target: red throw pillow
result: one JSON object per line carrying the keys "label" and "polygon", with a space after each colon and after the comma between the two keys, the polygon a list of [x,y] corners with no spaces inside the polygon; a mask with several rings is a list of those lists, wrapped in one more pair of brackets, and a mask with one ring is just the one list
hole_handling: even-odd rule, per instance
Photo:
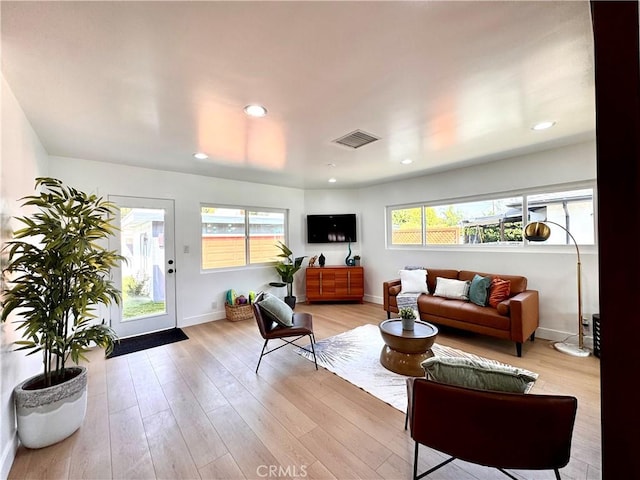
{"label": "red throw pillow", "polygon": [[510,281],[501,279],[497,277],[492,280],[490,290],[489,301],[489,305],[496,309],[498,304],[508,298],[510,293]]}

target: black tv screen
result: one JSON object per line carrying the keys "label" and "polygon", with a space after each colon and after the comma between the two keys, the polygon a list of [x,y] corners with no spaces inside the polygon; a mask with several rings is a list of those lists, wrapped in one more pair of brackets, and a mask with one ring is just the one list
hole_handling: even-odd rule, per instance
{"label": "black tv screen", "polygon": [[356,231],[356,214],[336,214],[334,215],[307,215],[307,239],[308,243],[323,243],[346,242],[357,242]]}

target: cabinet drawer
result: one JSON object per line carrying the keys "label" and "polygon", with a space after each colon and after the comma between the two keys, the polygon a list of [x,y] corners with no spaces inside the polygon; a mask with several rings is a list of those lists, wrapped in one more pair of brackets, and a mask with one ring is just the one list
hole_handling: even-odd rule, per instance
{"label": "cabinet drawer", "polygon": [[362,302],[364,290],[363,287],[363,271],[362,267],[343,267],[312,267],[306,269],[306,294],[308,302],[317,301],[321,301],[356,300]]}

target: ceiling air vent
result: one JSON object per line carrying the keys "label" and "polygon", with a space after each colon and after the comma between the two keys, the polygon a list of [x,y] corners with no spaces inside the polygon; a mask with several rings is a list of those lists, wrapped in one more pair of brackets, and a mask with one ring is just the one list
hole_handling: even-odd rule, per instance
{"label": "ceiling air vent", "polygon": [[346,146],[351,148],[356,149],[363,146],[373,142],[380,139],[379,138],[360,130],[356,130],[348,134],[333,141],[335,143]]}

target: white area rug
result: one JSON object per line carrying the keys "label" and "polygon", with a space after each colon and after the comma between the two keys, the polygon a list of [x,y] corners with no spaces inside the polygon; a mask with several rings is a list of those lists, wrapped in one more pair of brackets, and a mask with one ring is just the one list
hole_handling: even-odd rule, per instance
{"label": "white area rug", "polygon": [[[318,365],[328,370],[401,411],[405,413],[407,404],[406,387],[406,377],[389,371],[380,364],[379,358],[384,342],[381,336],[377,325],[367,324],[329,338],[318,341],[315,345]],[[435,343],[432,348],[434,355],[442,357],[466,357],[500,364],[502,363]],[[312,354],[300,348],[295,348],[296,353],[313,362]],[[536,373],[530,372],[534,376],[538,377]]]}

